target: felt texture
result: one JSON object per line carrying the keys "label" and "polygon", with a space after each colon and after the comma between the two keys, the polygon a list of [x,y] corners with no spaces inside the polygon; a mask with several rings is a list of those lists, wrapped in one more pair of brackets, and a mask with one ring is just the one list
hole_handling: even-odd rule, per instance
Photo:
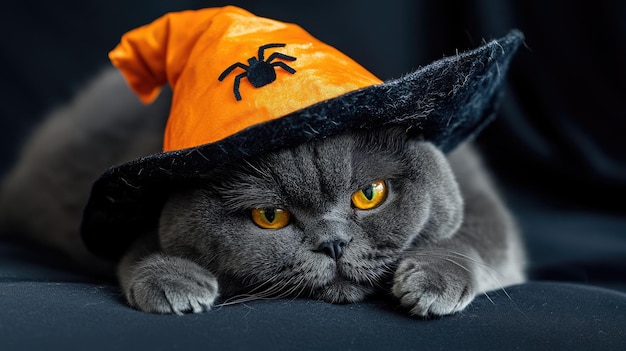
{"label": "felt texture", "polygon": [[[108,54],[114,64],[122,72],[132,88],[145,103],[153,101],[164,84],[169,83],[173,91],[172,104],[164,138],[164,151],[179,150],[215,142],[253,125],[280,117],[318,102],[330,99],[354,90],[383,82],[370,72],[336,49],[316,39],[299,26],[256,16],[240,8],[229,6],[221,8],[211,8],[169,13],[151,23],[125,33],[119,45]],[[258,65],[259,59],[267,61],[269,70],[264,70],[264,64]],[[276,73],[275,80],[268,80],[268,74]],[[226,69],[237,67],[230,75]],[[273,47],[267,44],[281,44],[283,47]]]}
{"label": "felt texture", "polygon": [[277,149],[317,140],[349,130],[381,128],[387,126],[402,126],[410,133],[432,142],[446,153],[461,142],[474,136],[493,118],[501,92],[500,88],[510,61],[524,38],[520,31],[511,31],[508,35],[465,53],[439,60],[398,79],[351,92],[313,105],[261,124],[250,127],[222,140],[192,148],[150,155],[129,163],[111,168],[95,182],[85,210],[81,229],[84,240],[89,249],[100,256],[116,260],[140,233],[153,229],[161,206],[170,188],[181,182],[187,183],[200,180],[202,176],[216,167],[223,167],[230,162]]}

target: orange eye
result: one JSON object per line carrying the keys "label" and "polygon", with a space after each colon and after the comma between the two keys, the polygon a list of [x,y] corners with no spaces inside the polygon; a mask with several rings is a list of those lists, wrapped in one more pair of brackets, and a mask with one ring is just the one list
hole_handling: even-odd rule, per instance
{"label": "orange eye", "polygon": [[284,227],[288,225],[290,220],[290,213],[286,210],[278,208],[256,208],[252,210],[252,219],[255,224],[264,229],[279,229]]}
{"label": "orange eye", "polygon": [[351,197],[352,203],[355,207],[363,210],[367,210],[372,209],[376,207],[382,203],[386,199],[387,193],[387,188],[386,183],[382,180],[377,180],[371,184],[353,193]]}

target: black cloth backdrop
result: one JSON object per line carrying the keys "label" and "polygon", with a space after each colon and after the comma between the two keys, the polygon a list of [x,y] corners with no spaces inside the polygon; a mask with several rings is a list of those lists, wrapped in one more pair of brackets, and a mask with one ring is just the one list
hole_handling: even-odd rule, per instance
{"label": "black cloth backdrop", "polygon": [[[383,79],[393,78],[443,56],[479,45],[482,40],[501,37],[512,28],[520,28],[527,36],[527,48],[520,50],[509,75],[510,85],[500,117],[483,136],[486,151],[496,162],[495,169],[507,171],[506,177],[542,191],[568,197],[568,201],[608,206],[608,197],[626,196],[626,147],[623,136],[626,132],[625,74],[626,50],[626,3],[619,1],[586,2],[523,0],[496,1],[482,0],[463,1],[394,1],[392,5],[381,6],[372,0],[298,2],[275,0],[260,3],[255,1],[231,1],[258,14],[298,23],[317,36],[346,52]],[[152,20],[167,11],[222,5],[226,2],[193,0],[177,1],[106,1],[84,2],[72,0],[27,2],[11,0],[4,3],[0,61],[2,67],[0,117],[0,129],[6,132],[0,143],[0,174],[5,172],[16,157],[16,152],[34,124],[49,110],[67,100],[92,75],[107,62],[106,54],[116,43],[123,32]]]}

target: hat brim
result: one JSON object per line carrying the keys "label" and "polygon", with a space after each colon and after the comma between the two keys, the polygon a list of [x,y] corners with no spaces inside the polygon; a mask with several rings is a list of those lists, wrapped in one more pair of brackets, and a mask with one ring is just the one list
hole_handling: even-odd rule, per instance
{"label": "hat brim", "polygon": [[231,162],[282,148],[295,146],[353,130],[369,130],[383,127],[400,126],[434,144],[445,152],[450,151],[463,141],[476,135],[495,116],[503,80],[510,61],[523,39],[521,32],[514,30],[501,39],[492,41],[474,50],[439,60],[400,78],[355,91],[321,102],[271,121],[253,126],[217,142],[186,149],[150,155],[109,169],[95,181],[84,212],[81,230],[84,242],[89,250],[101,257],[114,260],[118,259],[141,233],[155,229],[160,209],[169,194],[168,190],[172,185],[198,180],[215,168],[224,166]]}

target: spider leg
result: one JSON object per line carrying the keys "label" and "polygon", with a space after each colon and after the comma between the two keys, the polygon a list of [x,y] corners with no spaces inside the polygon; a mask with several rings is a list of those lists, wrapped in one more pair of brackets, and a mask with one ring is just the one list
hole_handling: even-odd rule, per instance
{"label": "spider leg", "polygon": [[274,62],[276,63],[271,63],[271,66],[278,67],[280,67],[286,71],[292,74],[293,74],[297,71],[286,64],[282,62]]}
{"label": "spider leg", "polygon": [[286,46],[286,44],[278,43],[269,43],[271,44],[266,44],[259,47],[258,52],[258,60],[260,61],[264,61],[264,50],[270,48],[282,47]]}
{"label": "spider leg", "polygon": [[296,59],[296,58],[291,56],[276,52],[273,52],[268,58],[266,62],[270,63],[272,61],[277,58],[279,58],[288,61],[295,61]]}
{"label": "spider leg", "polygon": [[241,68],[247,71],[248,67],[248,66],[239,62],[238,62],[234,64],[225,69],[219,77],[218,80],[221,81],[235,69],[237,68]]}
{"label": "spider leg", "polygon": [[234,85],[233,89],[235,97],[237,101],[241,101],[242,99],[239,89],[240,85],[240,80],[245,77],[247,76],[247,71],[236,76],[234,81]]}

